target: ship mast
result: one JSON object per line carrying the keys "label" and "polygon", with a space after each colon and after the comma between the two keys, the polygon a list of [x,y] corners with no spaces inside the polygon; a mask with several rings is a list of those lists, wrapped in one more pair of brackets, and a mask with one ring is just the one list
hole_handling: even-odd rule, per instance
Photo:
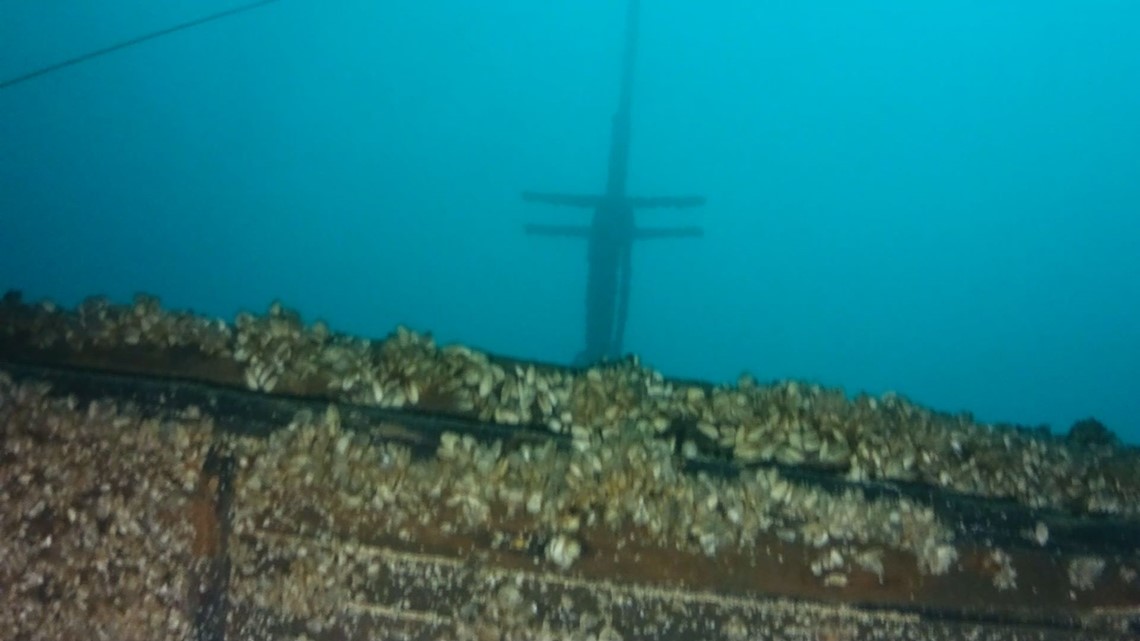
{"label": "ship mast", "polygon": [[585,312],[585,346],[576,359],[576,364],[587,365],[602,360],[620,358],[630,296],[632,247],[635,240],[700,237],[703,233],[698,227],[644,228],[636,226],[634,210],[661,208],[691,208],[705,204],[701,196],[662,197],[628,196],[627,183],[631,134],[631,109],[638,34],[639,0],[628,0],[619,103],[617,110],[613,117],[606,189],[602,195],[523,192],[525,201],[592,209],[593,215],[590,226],[531,224],[524,226],[527,233],[546,236],[583,238],[587,240],[588,271]]}

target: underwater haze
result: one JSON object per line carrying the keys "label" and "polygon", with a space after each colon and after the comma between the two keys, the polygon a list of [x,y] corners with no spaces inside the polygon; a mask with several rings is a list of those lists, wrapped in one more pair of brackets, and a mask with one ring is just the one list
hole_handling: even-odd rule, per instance
{"label": "underwater haze", "polygon": [[[979,421],[1067,427],[1093,415],[1130,442],[1140,442],[1140,26],[1140,4],[1132,0],[1044,1],[804,2],[643,0],[632,113],[631,194],[707,196],[701,209],[638,213],[642,225],[701,225],[704,238],[637,243],[624,348],[667,375],[729,382],[746,369],[761,381],[791,377],[876,394],[891,390],[940,411],[971,411]],[[347,332],[380,338],[399,325],[515,357],[568,363],[582,347],[587,256],[583,241],[526,236],[524,223],[585,224],[590,212],[523,203],[522,190],[597,194],[604,189],[611,119],[617,105],[624,15],[623,1],[283,1],[156,39],[0,89],[0,286],[73,306],[93,293],[127,302],[135,291],[154,293],[168,307],[230,318],[240,309],[262,311],[275,299]],[[157,3],[138,0],[7,1],[0,5],[0,81],[240,3]]]}

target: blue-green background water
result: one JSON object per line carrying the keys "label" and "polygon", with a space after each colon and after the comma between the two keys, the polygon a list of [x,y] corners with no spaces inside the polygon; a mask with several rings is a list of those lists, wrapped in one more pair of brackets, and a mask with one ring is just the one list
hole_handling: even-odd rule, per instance
{"label": "blue-green background water", "polygon": [[[709,205],[694,213],[642,214],[642,223],[702,224],[706,238],[637,245],[627,348],[667,374],[726,381],[747,369],[763,380],[794,377],[876,393],[892,389],[939,410],[972,410],[979,419],[1064,428],[1091,414],[1135,443],[1140,436],[1140,3],[1128,1],[1054,2],[805,2],[643,0],[630,190],[649,195],[704,193]],[[381,337],[399,323],[494,352],[565,363],[581,348],[586,249],[577,241],[526,237],[523,222],[584,223],[588,214],[523,204],[521,189],[590,193],[603,189],[610,120],[617,98],[623,3],[615,1],[282,1],[265,8],[167,37],[0,91],[0,285],[70,305],[99,292],[125,302],[136,290],[158,294],[166,306],[228,317],[243,308],[262,310],[276,297],[347,332]],[[86,51],[229,7],[228,2],[160,3],[137,0],[8,1],[0,5],[0,81]]]}

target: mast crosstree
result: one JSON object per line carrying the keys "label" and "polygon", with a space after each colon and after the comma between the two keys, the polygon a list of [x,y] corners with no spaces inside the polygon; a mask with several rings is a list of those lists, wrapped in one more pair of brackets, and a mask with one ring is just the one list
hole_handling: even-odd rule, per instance
{"label": "mast crosstree", "polygon": [[634,210],[659,208],[690,208],[704,205],[705,199],[700,196],[631,196],[627,194],[627,184],[631,130],[631,106],[638,31],[639,0],[628,0],[619,107],[613,117],[606,189],[602,195],[523,192],[523,200],[530,202],[594,209],[591,225],[525,224],[526,233],[547,236],[581,238],[587,241],[588,270],[585,323],[585,347],[574,360],[577,365],[586,365],[605,359],[615,359],[621,356],[630,295],[632,246],[635,240],[700,237],[703,231],[697,227],[645,228],[636,225]]}

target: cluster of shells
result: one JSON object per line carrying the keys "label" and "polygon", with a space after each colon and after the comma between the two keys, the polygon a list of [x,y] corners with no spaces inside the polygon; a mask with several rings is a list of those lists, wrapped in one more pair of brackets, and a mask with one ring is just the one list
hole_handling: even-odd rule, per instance
{"label": "cluster of shells", "polygon": [[788,380],[764,386],[745,374],[731,387],[669,381],[632,359],[579,371],[504,361],[460,345],[438,347],[430,337],[401,328],[380,343],[330,333],[324,323],[303,327],[297,314],[274,304],[265,317],[240,316],[237,324],[238,358],[247,364],[246,381],[255,390],[286,381],[301,389],[311,380],[322,381],[326,389],[351,402],[397,408],[408,407],[459,414],[506,425],[540,428],[586,442],[630,433],[675,440],[686,456],[730,459],[742,465],[759,464],[803,465],[837,472],[854,481],[920,482],[978,496],[1016,499],[1031,507],[1134,516],[1140,513],[1140,451],[1114,443],[1084,444],[1032,430],[975,423],[968,414],[950,415],[923,408],[894,393],[849,399],[842,390]]}
{"label": "cluster of shells", "polygon": [[[869,499],[856,490],[832,493],[788,480],[775,469],[746,470],[735,480],[683,473],[683,463],[663,440],[620,437],[586,447],[558,448],[553,441],[507,445],[449,432],[442,433],[435,457],[417,461],[407,448],[342,428],[339,411],[332,405],[322,416],[302,411],[287,428],[264,438],[228,436],[229,449],[238,463],[234,529],[239,538],[265,541],[243,553],[264,556],[276,539],[295,531],[323,532],[317,538],[333,543],[338,533],[351,541],[415,541],[424,530],[446,536],[491,532],[491,548],[532,553],[554,568],[565,570],[577,564],[589,539],[614,539],[618,546],[647,546],[716,558],[723,550],[744,555],[768,554],[760,543],[774,536],[784,543],[800,543],[815,551],[810,569],[823,585],[842,588],[853,573],[862,572],[883,581],[885,551],[905,552],[925,575],[948,573],[957,559],[952,530],[928,508],[905,499]],[[331,564],[315,568],[317,579],[251,573],[235,585],[236,594],[267,607],[319,618],[331,616],[339,603],[366,598],[350,589],[333,593],[323,588],[326,577],[345,576],[351,568]],[[306,554],[289,545],[278,545],[274,553],[285,572],[306,572]],[[355,568],[370,552],[354,544],[335,557]],[[509,532],[500,528],[502,523],[515,524]],[[376,574],[364,565],[362,575]]]}
{"label": "cluster of shells", "polygon": [[12,335],[21,330],[26,330],[34,345],[44,349],[63,346],[76,350],[88,348],[149,347],[157,349],[188,348],[209,355],[221,356],[230,354],[229,346],[232,342],[232,328],[222,320],[205,318],[188,312],[175,312],[163,309],[156,297],[143,294],[136,295],[130,305],[114,305],[106,296],[88,297],[73,311],[63,309],[51,300],[44,299],[30,308],[24,306],[19,293],[11,291],[4,296],[0,309],[10,322],[0,325],[0,331]]}
{"label": "cluster of shells", "polygon": [[6,639],[136,639],[189,638],[192,627],[188,599],[197,591],[187,572],[198,560],[192,549],[193,526],[186,518],[189,491],[196,486],[211,431],[202,421],[147,420],[131,410],[97,402],[81,408],[74,397],[49,396],[46,385],[31,383],[17,384],[0,371],[0,543],[0,581],[4,603],[0,610],[0,626]]}
{"label": "cluster of shells", "polygon": [[[282,614],[282,621],[302,621],[315,639],[339,625],[346,611],[403,612],[410,592],[437,594],[452,632],[440,638],[486,638],[473,631],[491,621],[495,628],[587,630],[595,638],[620,639],[608,622],[571,604],[557,610],[539,609],[535,593],[463,559],[452,559],[448,571],[428,570],[412,550],[453,534],[491,550],[531,558],[538,569],[566,573],[588,563],[608,563],[588,546],[609,539],[617,548],[666,549],[710,558],[782,555],[774,539],[807,550],[806,568],[826,588],[842,589],[854,578],[888,581],[901,558],[912,560],[923,575],[952,573],[959,556],[950,524],[941,522],[929,507],[901,498],[869,498],[855,487],[835,493],[789,479],[775,467],[744,468],[734,480],[690,472],[669,438],[646,437],[634,428],[608,434],[605,422],[569,439],[495,440],[450,432],[440,434],[433,456],[419,456],[370,429],[347,430],[335,403],[322,412],[302,412],[264,438],[220,432],[210,417],[192,408],[151,419],[129,406],[97,401],[84,405],[36,383],[15,383],[0,371],[0,493],[5,508],[0,521],[0,581],[6,591],[0,626],[21,638],[190,638],[196,586],[192,576],[208,550],[199,550],[192,493],[203,482],[201,471],[208,449],[215,448],[235,462],[229,554],[233,564],[228,596],[235,607]],[[1073,594],[1094,589],[1108,575],[1135,582],[1137,566],[1092,556],[1070,558],[1066,569]],[[993,548],[988,559],[996,590],[1015,589],[1018,576],[1009,553]],[[487,595],[467,602],[449,598],[475,581],[487,582]],[[272,627],[253,619],[239,633],[242,638],[275,638]],[[731,627],[721,638],[751,638],[742,623]],[[1049,534],[1040,526],[1030,534],[1041,544]]]}
{"label": "cluster of shells", "polygon": [[631,359],[580,371],[504,360],[458,345],[439,347],[430,337],[401,328],[381,342],[333,333],[324,322],[303,325],[299,314],[275,302],[264,317],[241,313],[233,326],[162,311],[154,299],[144,296],[122,309],[100,301],[84,303],[76,314],[67,314],[41,303],[35,326],[45,344],[64,336],[73,345],[93,330],[92,344],[199,345],[203,353],[231,358],[241,367],[245,385],[259,391],[319,392],[331,400],[393,408],[410,408],[476,418],[505,425],[548,430],[584,442],[630,434],[673,441],[686,456],[731,460],[743,466],[775,464],[809,466],[841,474],[853,481],[918,482],[977,496],[1015,499],[1030,507],[1127,516],[1140,515],[1140,451],[1114,442],[1083,442],[1016,427],[979,424],[966,414],[950,415],[923,408],[898,395],[848,397],[842,390],[793,381],[764,385],[745,375],[734,385],[717,386],[671,381]]}

